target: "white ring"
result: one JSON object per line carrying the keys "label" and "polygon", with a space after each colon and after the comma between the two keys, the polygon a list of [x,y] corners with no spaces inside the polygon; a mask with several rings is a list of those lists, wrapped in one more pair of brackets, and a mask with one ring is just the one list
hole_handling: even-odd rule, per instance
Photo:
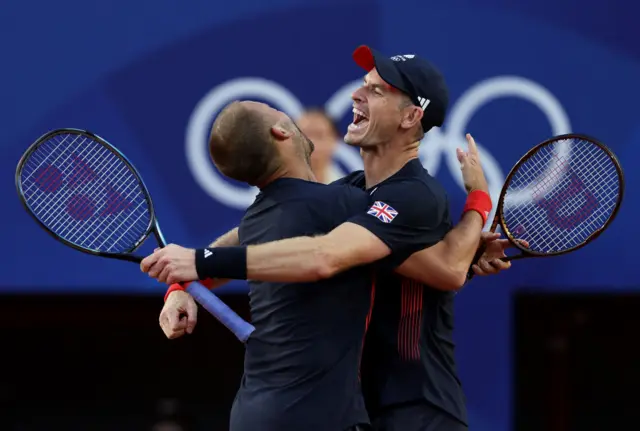
{"label": "white ring", "polygon": [[196,181],[205,192],[225,205],[239,209],[244,209],[252,203],[258,191],[256,187],[237,187],[221,177],[217,170],[211,162],[207,149],[207,139],[212,119],[225,105],[234,100],[245,97],[257,97],[270,103],[292,117],[296,117],[303,111],[303,107],[297,98],[285,88],[274,82],[259,78],[248,77],[229,81],[214,88],[205,95],[196,106],[189,120],[186,133],[186,153],[188,165]]}

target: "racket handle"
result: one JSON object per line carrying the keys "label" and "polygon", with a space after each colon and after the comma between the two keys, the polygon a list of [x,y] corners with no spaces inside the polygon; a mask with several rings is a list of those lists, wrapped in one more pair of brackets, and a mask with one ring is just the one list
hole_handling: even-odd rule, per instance
{"label": "racket handle", "polygon": [[237,338],[244,343],[255,329],[252,325],[244,320],[229,307],[212,292],[207,288],[196,282],[192,282],[186,289],[189,294],[208,311],[230,330],[234,333]]}

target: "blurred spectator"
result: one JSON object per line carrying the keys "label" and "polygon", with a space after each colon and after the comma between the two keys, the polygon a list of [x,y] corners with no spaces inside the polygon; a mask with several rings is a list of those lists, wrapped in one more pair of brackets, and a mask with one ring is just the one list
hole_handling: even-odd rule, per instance
{"label": "blurred spectator", "polygon": [[324,183],[329,183],[342,177],[343,173],[338,169],[333,161],[333,155],[341,138],[336,123],[321,108],[309,108],[298,118],[297,123],[304,134],[314,143],[315,149],[311,159],[312,169],[318,181]]}

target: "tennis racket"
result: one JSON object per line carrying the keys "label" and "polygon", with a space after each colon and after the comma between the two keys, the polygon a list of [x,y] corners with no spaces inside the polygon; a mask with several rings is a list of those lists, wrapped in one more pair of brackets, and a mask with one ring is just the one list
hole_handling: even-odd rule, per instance
{"label": "tennis racket", "polygon": [[[611,223],[619,210],[624,195],[624,176],[619,162],[611,150],[593,138],[577,134],[558,135],[543,142],[525,154],[511,170],[501,191],[490,231],[495,232],[498,226],[519,253],[501,259],[507,261],[525,258],[557,256],[578,250],[597,238]],[[477,262],[486,248],[481,247],[476,254],[473,263]]]}
{"label": "tennis racket", "polygon": [[[98,256],[122,260],[139,264],[144,257],[133,254],[152,233],[161,248],[167,244],[160,230],[150,195],[139,173],[124,155],[105,140],[88,131],[76,129],[58,129],[45,134],[29,147],[19,161],[15,176],[18,195],[25,208],[41,226],[57,240],[79,251]],[[240,317],[207,288],[197,283],[191,283],[186,290],[208,311],[232,331],[239,340],[245,343],[254,328]]]}

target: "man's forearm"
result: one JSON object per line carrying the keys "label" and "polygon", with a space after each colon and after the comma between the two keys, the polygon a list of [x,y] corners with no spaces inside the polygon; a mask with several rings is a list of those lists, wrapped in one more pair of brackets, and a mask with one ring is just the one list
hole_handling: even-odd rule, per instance
{"label": "man's forearm", "polygon": [[455,270],[466,274],[478,249],[480,243],[483,225],[483,219],[476,211],[468,211],[463,216],[460,222],[450,231],[446,235],[443,240],[447,248],[445,257],[449,264],[449,266]]}
{"label": "man's forearm", "polygon": [[322,250],[321,242],[318,238],[306,237],[298,237],[247,247],[247,279],[271,282],[307,282],[316,281],[331,276],[330,271],[323,263],[327,259]]}
{"label": "man's forearm", "polygon": [[376,261],[386,256],[391,252],[388,246],[367,229],[359,225],[347,222],[339,226],[326,235],[311,237],[296,237],[245,247],[233,247],[213,248],[209,251],[201,250],[196,251],[196,267],[199,277],[221,277],[276,282],[310,282],[332,277],[341,272],[350,268]]}
{"label": "man's forearm", "polygon": [[464,215],[459,223],[439,242],[433,246],[415,253],[408,258],[396,271],[402,275],[441,290],[450,291],[459,289],[464,285],[469,266],[474,256],[480,240],[482,227],[482,217],[474,211],[469,211]]}
{"label": "man's forearm", "polygon": [[321,237],[296,237],[255,245],[245,246],[213,247],[196,251],[195,261],[198,278],[202,279],[218,279],[222,278],[274,282],[308,282],[331,277],[329,259],[325,257],[323,250],[331,247],[326,247]]}

